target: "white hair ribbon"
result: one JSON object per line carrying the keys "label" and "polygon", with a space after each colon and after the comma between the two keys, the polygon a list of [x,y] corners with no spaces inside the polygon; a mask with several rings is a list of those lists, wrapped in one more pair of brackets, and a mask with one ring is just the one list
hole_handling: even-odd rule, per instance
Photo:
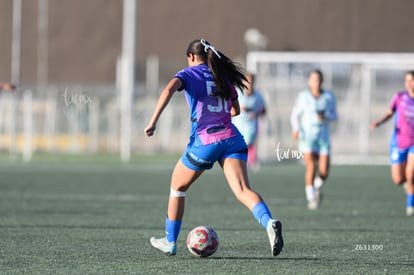
{"label": "white hair ribbon", "polygon": [[215,53],[215,55],[219,58],[221,58],[220,54],[217,51],[212,45],[207,44],[206,40],[205,39],[201,39],[200,41],[201,43],[204,47],[204,51],[207,52],[209,48],[210,49]]}

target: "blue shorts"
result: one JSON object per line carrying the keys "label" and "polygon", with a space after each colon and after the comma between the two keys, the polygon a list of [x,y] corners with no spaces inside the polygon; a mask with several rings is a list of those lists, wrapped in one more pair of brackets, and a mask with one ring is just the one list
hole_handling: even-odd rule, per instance
{"label": "blue shorts", "polygon": [[238,131],[236,136],[214,143],[206,145],[203,145],[198,135],[190,138],[190,141],[185,152],[181,155],[181,160],[186,167],[192,170],[197,171],[211,169],[216,161],[220,161],[226,158],[233,158],[242,160],[247,161],[247,146],[241,134]]}
{"label": "blue shorts", "polygon": [[414,154],[414,146],[412,146],[408,148],[402,149],[397,147],[396,142],[391,142],[390,149],[390,158],[391,164],[399,164],[404,163],[408,160],[407,159],[408,154]]}

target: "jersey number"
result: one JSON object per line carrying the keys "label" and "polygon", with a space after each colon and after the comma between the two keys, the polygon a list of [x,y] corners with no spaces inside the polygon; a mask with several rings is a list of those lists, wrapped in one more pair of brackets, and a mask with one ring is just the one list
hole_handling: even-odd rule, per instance
{"label": "jersey number", "polygon": [[213,97],[217,99],[217,105],[214,105],[208,104],[207,107],[210,112],[222,112],[224,109],[224,112],[229,113],[230,113],[230,111],[227,100],[226,100],[223,98],[214,96],[213,93],[214,88],[215,86],[215,82],[213,81],[206,81],[207,92],[208,96]]}

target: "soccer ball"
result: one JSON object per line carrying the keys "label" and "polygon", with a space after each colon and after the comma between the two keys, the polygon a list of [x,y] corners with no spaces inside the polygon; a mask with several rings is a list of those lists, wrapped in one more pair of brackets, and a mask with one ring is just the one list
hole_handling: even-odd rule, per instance
{"label": "soccer ball", "polygon": [[187,240],[187,247],[191,254],[197,257],[208,257],[212,255],[217,251],[219,244],[219,240],[218,235],[213,227],[207,226],[197,226],[188,233]]}

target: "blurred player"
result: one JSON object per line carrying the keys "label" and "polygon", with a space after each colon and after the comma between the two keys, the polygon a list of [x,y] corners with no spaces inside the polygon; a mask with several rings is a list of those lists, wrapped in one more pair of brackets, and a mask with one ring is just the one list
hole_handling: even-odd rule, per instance
{"label": "blurred player", "polygon": [[391,102],[390,107],[381,119],[371,124],[371,128],[374,129],[382,124],[395,115],[394,123],[395,125],[390,145],[391,169],[391,173],[393,182],[398,185],[404,185],[405,182],[407,196],[406,207],[406,214],[409,216],[414,216],[414,71],[410,71],[405,74],[405,86],[406,90],[395,94]]}
{"label": "blurred player", "polygon": [[[320,200],[320,189],[324,183],[328,176],[330,164],[330,151],[331,151],[329,122],[337,119],[336,100],[332,92],[322,88],[323,76],[321,70],[315,70],[310,73],[308,80],[308,89],[300,92],[296,99],[291,115],[292,136],[294,140],[298,140],[299,151],[303,153],[306,168],[305,177],[305,191],[309,209],[314,209],[318,208]],[[318,175],[316,175],[316,167],[318,167]]]}
{"label": "blurred player", "polygon": [[206,170],[211,169],[216,161],[220,164],[230,187],[237,199],[249,209],[258,221],[267,231],[273,255],[278,255],[283,248],[282,225],[280,221],[272,219],[271,214],[261,196],[251,189],[249,183],[246,164],[247,156],[247,147],[241,134],[231,122],[231,116],[240,114],[240,109],[235,86],[241,89],[245,88],[243,83],[246,79],[240,68],[222,53],[218,51],[203,39],[191,41],[186,52],[189,67],[178,72],[161,93],[150,121],[144,132],[149,137],[154,134],[159,117],[176,91],[184,91],[190,110],[191,129],[190,140],[186,150],[178,161],[172,174],[168,207],[168,212],[165,223],[166,236],[158,239],[153,237],[150,241],[152,246],[169,255],[175,255],[177,250],[176,242],[180,231],[184,210],[186,192],[194,181]]}
{"label": "blurred player", "polygon": [[248,148],[248,155],[247,166],[255,170],[259,168],[259,164],[257,160],[256,145],[257,138],[258,134],[259,122],[258,118],[266,113],[265,105],[263,98],[259,92],[254,89],[254,75],[250,74],[246,74],[247,82],[245,82],[246,88],[243,92],[238,89],[238,97],[241,111],[239,115],[232,118],[232,121],[241,133],[246,141]]}
{"label": "blurred player", "polygon": [[0,83],[0,90],[9,90],[13,92],[15,91],[16,87],[14,84],[6,83]]}

